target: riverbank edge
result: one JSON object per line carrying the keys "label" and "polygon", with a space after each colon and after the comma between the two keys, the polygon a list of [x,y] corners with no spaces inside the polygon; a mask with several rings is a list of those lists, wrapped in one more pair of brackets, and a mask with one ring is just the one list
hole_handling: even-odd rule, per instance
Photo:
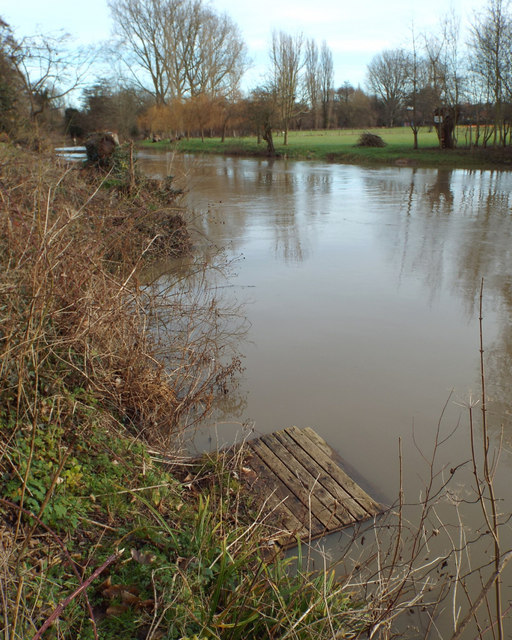
{"label": "riverbank edge", "polygon": [[[287,572],[291,560],[282,558],[268,528],[260,521],[240,480],[245,472],[243,451],[207,455],[193,462],[170,449],[166,456],[154,454],[164,418],[157,410],[172,411],[173,404],[164,405],[164,397],[175,395],[143,332],[146,318],[139,318],[137,276],[149,254],[146,240],[162,229],[163,198],[168,198],[170,190],[141,182],[130,193],[123,163],[97,173],[57,162],[52,158],[0,145],[0,167],[2,250],[1,367],[2,381],[0,507],[2,514],[2,545],[8,549],[0,617],[11,638],[39,638],[46,627],[50,636],[112,639],[120,637],[221,638],[226,629],[249,638],[279,637],[301,627],[305,638],[330,637],[333,621],[339,629],[361,630],[365,623],[360,604],[330,572]],[[170,420],[173,445],[179,440],[181,425]],[[333,614],[326,616],[325,593],[329,594]],[[170,201],[174,221],[175,200]]]}
{"label": "riverbank edge", "polygon": [[[276,142],[276,159],[319,161],[341,164],[349,164],[373,167],[390,166],[416,168],[469,169],[480,170],[512,170],[512,148],[469,148],[461,147],[451,150],[442,150],[437,147],[425,147],[415,150],[411,146],[392,144],[379,148],[358,147],[354,145],[344,145],[340,148],[335,146],[327,148],[312,145],[296,146],[285,146]],[[227,139],[224,143],[220,139],[197,138],[188,140],[184,139],[172,143],[163,141],[153,142],[149,140],[138,143],[139,148],[154,149],[184,153],[223,155],[234,157],[248,157],[272,159],[267,153],[262,142],[259,146],[254,138]]]}

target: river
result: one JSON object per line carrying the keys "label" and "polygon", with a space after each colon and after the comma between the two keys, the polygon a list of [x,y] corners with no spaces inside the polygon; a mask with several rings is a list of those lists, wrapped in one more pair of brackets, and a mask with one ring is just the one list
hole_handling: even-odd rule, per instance
{"label": "river", "polygon": [[[467,406],[480,397],[479,322],[479,290],[483,278],[483,326],[491,447],[503,436],[496,486],[501,512],[512,513],[511,477],[512,277],[512,172],[384,167],[372,168],[311,162],[241,158],[175,156],[144,150],[138,160],[149,175],[185,175],[188,205],[196,211],[195,225],[199,234],[223,249],[234,262],[234,274],[224,283],[224,293],[242,304],[250,326],[240,346],[244,368],[236,395],[226,399],[206,433],[197,435],[198,446],[223,446],[250,429],[263,434],[292,425],[312,427],[343,456],[364,486],[389,505],[396,501],[399,489],[399,441],[404,484],[410,501],[418,498],[429,479],[429,464],[438,428],[443,444],[437,448],[436,468],[449,477],[449,469],[464,464],[451,489],[459,496],[470,490],[470,445]],[[468,516],[471,530],[478,531],[477,516]]]}

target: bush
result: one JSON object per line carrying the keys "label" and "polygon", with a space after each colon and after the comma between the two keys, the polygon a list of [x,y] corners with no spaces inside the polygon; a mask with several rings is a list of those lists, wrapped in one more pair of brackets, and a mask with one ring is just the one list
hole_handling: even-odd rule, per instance
{"label": "bush", "polygon": [[360,135],[357,145],[355,146],[362,147],[385,147],[386,144],[381,137],[375,134],[369,132],[365,132]]}

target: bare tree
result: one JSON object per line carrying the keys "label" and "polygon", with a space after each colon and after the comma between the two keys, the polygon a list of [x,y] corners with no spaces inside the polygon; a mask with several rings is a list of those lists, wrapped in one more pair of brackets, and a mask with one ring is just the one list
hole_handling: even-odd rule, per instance
{"label": "bare tree", "polygon": [[284,134],[284,144],[288,144],[288,133],[291,119],[295,113],[300,81],[300,73],[304,65],[302,53],[303,45],[303,38],[302,33],[294,37],[283,32],[274,32],[272,36],[272,43],[270,51],[271,67],[269,84],[274,95]]}
{"label": "bare tree", "polygon": [[[133,78],[140,87],[146,90],[148,81],[150,82],[151,90],[157,104],[164,104],[169,91],[169,79],[166,68],[165,51],[165,20],[169,17],[165,12],[163,0],[111,0],[109,4],[117,31],[122,36],[125,47],[128,52],[128,67],[132,72]],[[137,67],[143,71],[142,78],[136,71]]]}
{"label": "bare tree", "polygon": [[276,97],[274,92],[266,88],[258,87],[252,91],[250,96],[246,103],[246,117],[255,130],[259,145],[262,139],[266,142],[267,148],[267,154],[272,157],[276,155],[273,139],[273,129],[276,116]]}
{"label": "bare tree", "polygon": [[234,133],[235,127],[239,126],[243,121],[243,114],[245,107],[240,94],[234,95],[229,99],[223,96],[219,98],[215,101],[214,112],[214,120],[216,128],[220,129],[221,133],[221,142],[224,143],[229,126]]}
{"label": "bare tree", "polygon": [[191,95],[205,93],[213,97],[231,95],[237,92],[241,78],[246,68],[246,48],[238,28],[226,14],[217,15],[210,9],[201,9],[195,24],[199,23],[199,27],[195,41],[186,44],[191,55],[183,57],[183,63],[186,69],[186,75],[190,88]]}
{"label": "bare tree", "polygon": [[354,93],[355,89],[348,81],[345,81],[343,85],[334,91],[333,99],[334,103],[333,105],[335,121],[335,126],[340,127],[346,127],[351,126],[350,100]]}
{"label": "bare tree", "polygon": [[460,19],[452,11],[445,16],[442,22],[442,28],[444,36],[445,45],[444,50],[444,64],[445,68],[444,83],[444,92],[445,102],[454,106],[458,106],[465,90],[465,79],[463,73],[463,66],[460,59]]}
{"label": "bare tree", "polygon": [[421,125],[432,124],[434,113],[439,107],[440,93],[433,88],[431,83],[432,69],[429,58],[425,54],[423,48],[419,46],[415,30],[413,25],[411,29],[411,50],[408,57],[408,93],[406,101],[407,120],[413,133],[413,148],[418,150],[418,135]]}
{"label": "bare tree", "polygon": [[333,98],[334,69],[332,53],[324,39],[320,52],[319,73],[320,95],[322,114],[322,125],[324,129],[328,128],[331,115]]}
{"label": "bare tree", "polygon": [[332,53],[324,39],[320,51],[314,40],[308,40],[305,47],[304,64],[304,81],[305,96],[313,115],[313,127],[327,129],[329,124],[332,109],[333,97],[333,78],[334,74]]}
{"label": "bare tree", "polygon": [[418,150],[418,135],[420,124],[420,119],[418,111],[418,95],[421,83],[420,76],[420,71],[421,65],[418,54],[415,34],[413,28],[412,35],[412,50],[410,62],[409,80],[410,84],[409,98],[407,107],[409,118],[409,125],[413,133],[413,148]]}
{"label": "bare tree", "polygon": [[508,0],[489,0],[488,4],[483,13],[477,16],[473,26],[469,44],[473,53],[472,60],[472,70],[474,74],[486,88],[492,100],[494,108],[494,143],[506,144],[506,136],[503,131],[504,117],[504,99],[512,94],[512,76],[510,69],[512,42],[512,21],[510,13]]}
{"label": "bare tree", "polygon": [[433,115],[440,146],[444,148],[454,148],[456,143],[456,127],[458,119],[459,106],[463,89],[463,80],[459,55],[459,38],[460,26],[459,21],[452,12],[442,20],[440,33],[424,35],[424,49],[428,72],[428,78],[427,83],[430,88],[430,95],[435,101],[432,107]]}
{"label": "bare tree", "polygon": [[304,64],[304,85],[306,97],[313,116],[313,128],[318,129],[320,122],[320,90],[321,92],[319,72],[320,71],[318,46],[312,38],[306,42]]}
{"label": "bare tree", "polygon": [[180,99],[205,94],[211,97],[227,94],[237,89],[242,75],[247,65],[246,48],[236,24],[226,15],[217,13],[210,7],[204,6],[202,0],[108,0],[111,11],[126,51],[126,60],[136,82],[153,95],[156,103],[162,104],[173,98]]}
{"label": "bare tree", "polygon": [[374,57],[368,66],[368,84],[370,88],[381,100],[385,109],[387,126],[395,126],[402,112],[407,92],[407,86],[409,78],[409,55],[402,48],[392,50],[386,50]]}
{"label": "bare tree", "polygon": [[88,49],[76,49],[71,46],[70,37],[66,34],[56,36],[38,35],[17,40],[11,37],[4,40],[4,51],[17,75],[20,85],[29,104],[30,119],[34,124],[53,106],[58,105],[63,98],[81,85],[92,63],[94,57]]}

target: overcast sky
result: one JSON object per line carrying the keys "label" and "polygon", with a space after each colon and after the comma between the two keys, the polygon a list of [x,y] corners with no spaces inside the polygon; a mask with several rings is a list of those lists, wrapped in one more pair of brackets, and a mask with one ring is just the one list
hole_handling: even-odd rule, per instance
{"label": "overcast sky", "polygon": [[[211,0],[210,4],[220,12],[226,12],[239,25],[254,64],[244,82],[244,87],[253,87],[260,81],[268,59],[268,51],[272,30],[282,30],[292,34],[303,33],[305,37],[315,39],[320,46],[324,39],[333,52],[335,73],[335,87],[347,81],[354,85],[364,86],[367,65],[375,54],[387,48],[406,47],[410,44],[412,24],[417,34],[435,30],[443,16],[452,9],[461,20],[461,32],[464,33],[473,16],[487,5],[485,0],[325,0]],[[80,43],[98,43],[109,39],[113,28],[106,0],[88,0],[76,3],[70,0],[0,0],[0,16],[10,24],[18,37],[60,30],[68,32]]]}

